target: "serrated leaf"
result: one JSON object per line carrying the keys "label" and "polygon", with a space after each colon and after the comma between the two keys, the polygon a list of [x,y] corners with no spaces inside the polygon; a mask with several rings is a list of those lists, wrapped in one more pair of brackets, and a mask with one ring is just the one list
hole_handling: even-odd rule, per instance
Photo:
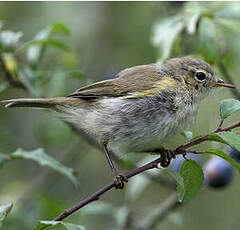
{"label": "serrated leaf", "polygon": [[227,154],[218,149],[208,149],[204,152],[216,155],[226,160],[227,161],[235,168],[239,171],[240,171],[240,164],[236,163],[235,160],[234,160]]}
{"label": "serrated leaf", "polygon": [[40,164],[40,165],[47,166],[64,175],[69,179],[76,185],[78,185],[78,181],[76,177],[74,175],[74,170],[71,168],[66,167],[59,162],[53,158],[49,156],[45,153],[43,149],[38,149],[31,151],[27,151],[20,149],[19,149],[15,152],[9,155],[10,158],[14,159],[18,158],[23,159],[28,159],[33,160]]}
{"label": "serrated leaf", "polygon": [[231,115],[234,112],[240,109],[240,102],[239,100],[231,99],[224,99],[226,100],[222,100],[220,104],[220,115],[222,119],[224,119]]}
{"label": "serrated leaf", "polygon": [[237,150],[240,151],[240,135],[234,132],[221,132],[217,134],[223,141]]}
{"label": "serrated leaf", "polygon": [[162,61],[168,58],[170,55],[171,50],[174,43],[179,33],[183,30],[184,26],[184,23],[181,15],[177,15],[177,16],[172,17],[162,20],[156,24],[155,24],[153,29],[154,31],[152,39],[152,44],[159,49],[159,61]]}
{"label": "serrated leaf", "polygon": [[180,187],[179,186],[177,187],[178,193],[178,198],[180,202],[186,202],[190,200],[193,197],[193,195],[194,197],[201,187],[202,183],[204,179],[204,175],[201,166],[193,160],[189,159],[186,159],[182,164],[180,170],[180,174],[183,179],[184,189],[184,190]]}
{"label": "serrated leaf", "polygon": [[7,216],[10,212],[13,206],[12,202],[11,204],[10,202],[9,204],[1,206],[0,207],[0,228],[2,225],[2,223]]}
{"label": "serrated leaf", "polygon": [[37,225],[34,229],[35,230],[42,230],[53,229],[57,227],[63,227],[67,230],[85,230],[85,228],[83,226],[69,223],[67,223],[60,221],[39,221]]}
{"label": "serrated leaf", "polygon": [[191,131],[183,131],[181,134],[189,141],[192,139],[193,135]]}

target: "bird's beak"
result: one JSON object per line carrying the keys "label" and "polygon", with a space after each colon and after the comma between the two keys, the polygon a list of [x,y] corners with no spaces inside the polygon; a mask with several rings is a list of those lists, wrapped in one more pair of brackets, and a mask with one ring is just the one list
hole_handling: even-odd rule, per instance
{"label": "bird's beak", "polygon": [[233,85],[228,83],[225,83],[224,81],[220,79],[216,82],[212,82],[211,85],[217,87],[222,87],[233,88],[237,88]]}

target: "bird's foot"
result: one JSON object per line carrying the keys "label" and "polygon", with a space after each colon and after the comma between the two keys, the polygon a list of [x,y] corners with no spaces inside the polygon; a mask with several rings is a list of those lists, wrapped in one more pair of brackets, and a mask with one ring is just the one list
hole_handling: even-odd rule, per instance
{"label": "bird's foot", "polygon": [[124,187],[124,182],[128,182],[128,181],[127,177],[123,174],[119,174],[115,176],[114,181],[114,185],[116,189],[123,189]]}
{"label": "bird's foot", "polygon": [[160,163],[162,167],[167,167],[169,166],[172,159],[173,158],[175,158],[174,152],[171,150],[166,150],[166,152],[162,154],[161,155],[161,163]]}

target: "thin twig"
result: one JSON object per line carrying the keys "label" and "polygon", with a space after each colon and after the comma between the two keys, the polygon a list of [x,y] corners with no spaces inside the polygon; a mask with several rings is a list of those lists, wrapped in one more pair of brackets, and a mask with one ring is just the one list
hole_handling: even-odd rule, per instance
{"label": "thin twig", "polygon": [[224,119],[222,119],[218,127],[215,131],[215,132],[220,131],[224,122]]}
{"label": "thin twig", "polygon": [[[63,212],[53,220],[58,221],[59,221],[64,219],[81,208],[89,204],[90,203],[99,199],[101,195],[102,195],[113,188],[114,188],[114,181],[112,181],[112,182],[106,185],[105,186],[75,205],[75,206]],[[185,153],[184,154],[192,152],[192,150],[188,148],[190,147],[199,144],[205,141],[210,139],[210,135],[208,134],[195,140],[187,143],[176,148],[175,150],[171,151],[171,152],[174,156]],[[161,156],[155,160],[140,167],[132,170],[126,173],[124,173],[124,176],[128,179],[134,176],[143,172],[157,167],[159,163],[163,162],[164,158]],[[237,127],[240,127],[240,122],[237,123],[226,128],[222,128],[218,130],[213,131],[216,133],[225,131],[229,131]],[[164,149],[159,152],[159,154],[165,154],[169,153],[169,150]],[[199,154],[201,152],[195,152]]]}
{"label": "thin twig", "polygon": [[20,88],[26,90],[27,90],[25,85],[21,82],[15,79],[11,72],[9,72],[5,63],[2,56],[0,54],[0,67],[4,73],[4,75],[7,81],[12,85],[18,88]]}

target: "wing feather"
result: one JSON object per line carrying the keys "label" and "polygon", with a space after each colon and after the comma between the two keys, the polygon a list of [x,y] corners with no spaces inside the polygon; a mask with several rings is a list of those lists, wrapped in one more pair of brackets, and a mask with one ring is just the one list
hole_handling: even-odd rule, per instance
{"label": "wing feather", "polygon": [[68,97],[75,97],[85,99],[94,99],[107,96],[110,97],[119,97],[131,95],[137,93],[151,90],[157,82],[161,80],[163,76],[157,72],[157,64],[149,64],[151,65],[134,66],[136,67],[129,68],[122,71],[117,75],[117,78],[109,80],[102,81],[80,88]]}

